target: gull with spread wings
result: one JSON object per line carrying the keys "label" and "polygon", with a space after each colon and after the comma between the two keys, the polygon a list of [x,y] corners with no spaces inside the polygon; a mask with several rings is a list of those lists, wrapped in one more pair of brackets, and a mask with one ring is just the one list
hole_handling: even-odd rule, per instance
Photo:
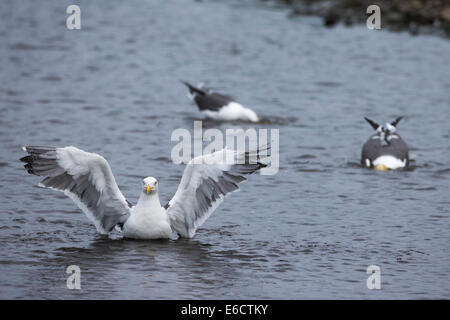
{"label": "gull with spread wings", "polygon": [[174,196],[165,206],[161,206],[158,193],[158,181],[152,177],[143,178],[139,200],[135,206],[128,202],[119,189],[109,165],[105,158],[95,153],[86,152],[72,146],[61,148],[28,146],[22,148],[29,154],[19,160],[26,162],[24,166],[28,173],[45,177],[39,185],[44,187],[62,191],[77,204],[94,224],[99,233],[108,234],[115,228],[121,230],[124,237],[139,239],[159,239],[170,238],[173,231],[186,238],[192,238],[198,229],[229,193],[239,189],[238,183],[246,180],[245,176],[267,166],[264,162],[267,158],[267,147],[247,152],[241,152],[225,148],[217,152],[192,159],[186,166],[178,188]]}

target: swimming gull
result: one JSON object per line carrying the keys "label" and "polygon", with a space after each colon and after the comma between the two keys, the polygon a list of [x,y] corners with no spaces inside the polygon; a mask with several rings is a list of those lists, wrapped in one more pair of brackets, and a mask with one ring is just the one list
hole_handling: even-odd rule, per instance
{"label": "swimming gull", "polygon": [[362,149],[361,160],[362,165],[370,168],[374,168],[381,171],[392,170],[403,168],[407,168],[409,165],[409,157],[408,146],[396,131],[397,126],[402,117],[399,117],[392,122],[382,126],[367,118],[364,119],[377,131],[367,140]]}
{"label": "swimming gull", "polygon": [[150,239],[170,238],[174,230],[182,237],[192,238],[198,229],[223,200],[225,196],[239,188],[238,184],[246,180],[245,176],[258,170],[266,165],[268,147],[242,152],[225,148],[217,152],[192,159],[186,166],[178,188],[174,196],[165,206],[161,206],[158,193],[159,187],[158,181],[152,177],[144,178],[141,185],[141,193],[137,203],[134,207],[125,198],[119,189],[107,160],[96,153],[90,153],[71,146],[61,148],[28,146],[22,148],[29,154],[19,160],[26,162],[24,166],[28,173],[45,177],[40,183],[41,186],[61,191],[74,201],[94,224],[99,233],[108,235],[114,228],[121,229],[125,238]]}
{"label": "swimming gull", "polygon": [[232,121],[237,120],[253,122],[257,122],[260,120],[256,113],[252,110],[243,106],[228,95],[224,95],[216,93],[202,85],[195,87],[186,82],[182,82],[188,87],[190,92],[189,97],[195,101],[200,111],[210,118],[218,120],[225,120]]}

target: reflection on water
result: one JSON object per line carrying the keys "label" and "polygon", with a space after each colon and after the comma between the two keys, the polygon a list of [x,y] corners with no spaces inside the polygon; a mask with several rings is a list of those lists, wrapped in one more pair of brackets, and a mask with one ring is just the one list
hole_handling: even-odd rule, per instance
{"label": "reflection on water", "polygon": [[[449,180],[450,174],[449,121],[450,81],[448,74],[450,44],[446,39],[424,36],[413,37],[406,33],[372,32],[363,27],[324,29],[318,19],[307,17],[288,18],[286,10],[266,7],[261,1],[130,1],[125,5],[108,1],[81,1],[82,29],[76,32],[64,29],[65,8],[58,1],[10,2],[0,10],[0,20],[8,27],[0,32],[0,125],[1,219],[0,298],[389,298],[449,298]],[[136,204],[141,177],[152,175],[160,181],[161,202],[166,203],[175,192],[184,167],[170,162],[172,130],[179,128],[193,129],[193,121],[202,118],[178,79],[205,83],[220,92],[229,93],[263,117],[257,128],[280,129],[280,170],[276,176],[251,176],[240,192],[230,195],[193,238],[155,242],[125,240],[115,233],[111,238],[98,235],[84,215],[62,194],[36,187],[38,179],[27,175],[18,159],[23,156],[20,147],[25,144],[75,146],[104,155],[110,163],[123,194]],[[411,148],[412,168],[404,171],[378,172],[364,169],[359,165],[361,148],[371,132],[362,116],[386,121],[402,114],[406,117],[398,129]],[[374,264],[382,268],[382,291],[366,289],[367,266]],[[81,267],[81,291],[66,289],[66,267],[73,264]],[[202,128],[254,127],[249,123],[230,123],[205,120]]]}

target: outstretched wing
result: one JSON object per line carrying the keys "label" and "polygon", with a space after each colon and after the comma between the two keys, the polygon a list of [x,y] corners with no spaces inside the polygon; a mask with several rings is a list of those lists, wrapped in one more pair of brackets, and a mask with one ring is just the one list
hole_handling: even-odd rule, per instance
{"label": "outstretched wing", "polygon": [[120,191],[107,161],[100,155],[93,153],[89,153],[71,146],[62,148],[29,146],[22,149],[30,154],[19,160],[26,162],[25,167],[28,173],[46,177],[39,185],[61,191],[73,200],[95,225],[98,231],[103,234],[110,232],[117,223],[123,222],[128,218],[130,211],[130,205]]}
{"label": "outstretched wing", "polygon": [[195,158],[188,163],[185,169],[179,186],[174,196],[166,206],[167,212],[170,218],[172,227],[181,237],[192,238],[197,230],[211,214],[223,200],[226,195],[240,188],[239,183],[246,180],[244,176],[252,173],[267,165],[263,163],[267,157],[267,146],[266,148],[248,152],[238,152],[233,150],[223,149],[212,154]]}

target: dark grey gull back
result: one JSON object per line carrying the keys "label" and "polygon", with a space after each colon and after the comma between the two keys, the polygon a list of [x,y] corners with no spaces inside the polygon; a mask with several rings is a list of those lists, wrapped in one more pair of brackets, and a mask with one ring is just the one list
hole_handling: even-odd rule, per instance
{"label": "dark grey gull back", "polygon": [[363,146],[361,156],[361,162],[364,166],[367,158],[370,162],[371,166],[373,165],[373,161],[379,157],[385,155],[390,155],[403,161],[406,158],[406,168],[409,164],[409,157],[408,146],[400,136],[395,133],[391,135],[398,138],[391,139],[389,144],[385,145],[382,144],[379,137],[381,135],[377,132],[371,136]]}
{"label": "dark grey gull back", "polygon": [[202,87],[204,88],[198,88],[193,86],[186,82],[182,82],[189,88],[191,94],[194,94],[194,100],[201,111],[207,110],[214,111],[219,111],[223,107],[227,105],[231,102],[233,102],[233,98],[229,96],[217,93],[211,92],[208,88]]}

